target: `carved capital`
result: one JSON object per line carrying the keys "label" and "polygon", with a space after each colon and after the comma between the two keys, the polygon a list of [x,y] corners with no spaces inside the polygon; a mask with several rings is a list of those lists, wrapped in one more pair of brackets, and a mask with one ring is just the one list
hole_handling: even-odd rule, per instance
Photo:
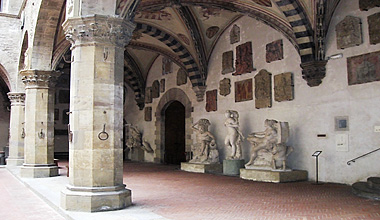
{"label": "carved capital", "polygon": [[61,75],[61,73],[56,71],[50,71],[30,70],[26,70],[19,72],[22,76],[22,80],[25,85],[26,85],[26,89],[31,89],[36,88],[34,89],[43,88],[53,88],[55,85],[59,76]]}
{"label": "carved capital", "polygon": [[73,18],[69,18],[63,23],[63,28],[65,32],[66,39],[72,44],[72,47],[86,45],[92,45],[96,43],[111,44],[119,47],[123,47],[131,40],[132,33],[135,28],[135,24],[129,21],[127,21],[121,18],[112,17],[97,15],[89,17]]}
{"label": "carved capital", "polygon": [[11,102],[11,106],[24,106],[25,104],[25,93],[21,92],[9,92],[8,94],[7,92],[8,97]]}
{"label": "carved capital", "polygon": [[326,60],[322,60],[320,61],[312,61],[303,63],[300,65],[302,69],[302,73],[303,79],[305,79],[310,87],[318,86],[322,83],[322,79],[325,77],[326,73],[326,66],[327,62]]}
{"label": "carved capital", "polygon": [[197,101],[200,102],[204,100],[204,98],[205,92],[207,87],[205,86],[195,86],[197,87],[193,87],[194,92],[196,93]]}

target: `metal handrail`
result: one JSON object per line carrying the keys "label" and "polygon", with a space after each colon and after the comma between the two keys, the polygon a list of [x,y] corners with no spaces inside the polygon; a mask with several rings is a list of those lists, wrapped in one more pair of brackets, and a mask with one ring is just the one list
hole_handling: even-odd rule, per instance
{"label": "metal handrail", "polygon": [[347,162],[347,165],[351,165],[351,162],[354,162],[358,159],[366,156],[380,150],[380,148],[377,149],[362,155]]}

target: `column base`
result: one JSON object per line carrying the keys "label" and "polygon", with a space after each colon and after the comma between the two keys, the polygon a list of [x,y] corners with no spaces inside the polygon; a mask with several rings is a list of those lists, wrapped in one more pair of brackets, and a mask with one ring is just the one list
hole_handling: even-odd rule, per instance
{"label": "column base", "polygon": [[202,173],[222,173],[223,169],[222,166],[223,165],[219,163],[213,164],[200,164],[194,163],[182,162],[181,165],[181,170],[189,172]]}
{"label": "column base", "polygon": [[7,166],[22,166],[24,162],[24,159],[17,159],[7,158],[6,161]]}
{"label": "column base", "polygon": [[132,204],[131,194],[130,190],[125,188],[125,185],[118,187],[79,187],[69,187],[61,192],[61,208],[70,211],[95,212],[117,210],[125,208]]}
{"label": "column base", "polygon": [[20,176],[24,178],[43,178],[56,176],[60,175],[58,173],[58,166],[52,165],[29,165],[24,164],[22,168],[21,166]]}
{"label": "column base", "polygon": [[246,169],[242,168],[241,170],[240,168],[240,178],[244,179],[249,180],[264,182],[280,183],[287,182],[306,181],[308,178],[308,172],[304,170],[279,171],[263,170]]}

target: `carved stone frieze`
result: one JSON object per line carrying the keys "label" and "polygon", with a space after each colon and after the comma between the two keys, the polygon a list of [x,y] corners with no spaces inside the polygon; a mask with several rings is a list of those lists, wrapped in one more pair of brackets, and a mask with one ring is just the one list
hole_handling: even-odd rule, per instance
{"label": "carved stone frieze", "polygon": [[274,97],[275,101],[281,102],[284,101],[289,101],[294,99],[294,91],[293,78],[293,74],[289,72],[280,74],[274,76]]}
{"label": "carved stone frieze", "polygon": [[177,73],[177,86],[179,86],[183,85],[187,83],[187,77],[188,79],[186,71],[184,69],[180,68]]}
{"label": "carved stone frieze", "polygon": [[242,74],[249,73],[255,70],[254,66],[253,65],[253,57],[252,46],[252,42],[247,42],[243,44],[238,46],[237,45],[236,52],[236,62],[235,60],[236,66],[236,72],[232,74],[235,75],[240,75]]}
{"label": "carved stone frieze", "polygon": [[135,25],[131,22],[126,21],[125,19],[105,16],[96,15],[89,17],[73,18],[69,18],[64,22],[63,26],[65,33],[66,39],[69,40],[73,47],[80,45],[85,45],[97,43],[112,44],[116,46],[123,47],[130,41]]}
{"label": "carved stone frieze", "polygon": [[266,62],[268,63],[279,60],[282,60],[284,56],[283,53],[283,43],[282,39],[275,41],[270,43],[266,45]]}
{"label": "carved stone frieze", "polygon": [[235,69],[233,63],[233,51],[226,51],[228,52],[224,52],[222,56],[222,74],[225,74],[230,73],[235,71]]}
{"label": "carved stone frieze", "polygon": [[253,98],[253,93],[252,86],[253,88],[252,79],[245,79],[247,80],[239,81],[235,82],[235,102],[239,102],[252,100]]}
{"label": "carved stone frieze", "polygon": [[380,43],[380,12],[378,13],[376,13],[368,17],[369,35],[370,40],[370,44],[376,44]]}
{"label": "carved stone frieze", "polygon": [[255,106],[257,109],[264,108],[272,107],[272,74],[264,69],[263,69],[254,77],[255,79]]}
{"label": "carved stone frieze", "polygon": [[24,105],[25,103],[25,93],[21,92],[11,92],[7,93],[8,97],[11,102],[11,106],[20,105]]}
{"label": "carved stone frieze", "polygon": [[363,41],[362,37],[361,24],[361,19],[357,17],[350,16],[346,16],[342,21],[337,24],[336,28],[337,48],[339,49],[343,49],[351,47],[360,45]]}
{"label": "carved stone frieze", "polygon": [[29,70],[24,70],[19,72],[22,76],[22,80],[25,85],[26,85],[25,89],[38,88],[50,88],[54,87],[56,83],[58,78],[61,74],[60,72],[54,71],[49,71]]}
{"label": "carved stone frieze", "polygon": [[326,60],[322,60],[320,61],[313,61],[301,63],[302,72],[302,76],[304,80],[306,80],[308,85],[311,87],[318,86],[322,83],[322,79],[325,77],[326,73],[326,66],[327,62]]}
{"label": "carved stone frieze", "polygon": [[367,11],[372,8],[376,7],[380,7],[380,0],[359,0],[359,7],[361,11]]}
{"label": "carved stone frieze", "polygon": [[206,94],[206,111],[208,112],[213,111],[217,111],[217,90],[210,90],[212,91],[207,91]]}
{"label": "carved stone frieze", "polygon": [[230,94],[231,92],[231,80],[227,78],[224,78],[224,79],[220,81],[219,86],[219,94],[223,96],[226,96]]}

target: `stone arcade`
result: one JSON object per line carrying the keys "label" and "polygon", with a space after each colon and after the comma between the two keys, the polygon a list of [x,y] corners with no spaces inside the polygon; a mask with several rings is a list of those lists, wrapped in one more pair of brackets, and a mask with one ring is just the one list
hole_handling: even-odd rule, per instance
{"label": "stone arcade", "polygon": [[[69,184],[61,193],[61,207],[66,210],[90,212],[122,209],[132,204],[131,193],[123,181],[123,158],[152,163],[203,165],[203,172],[216,172],[228,175],[247,175],[260,157],[264,157],[265,166],[286,174],[286,167],[307,172],[309,181],[315,180],[314,152],[320,150],[319,181],[350,184],[380,175],[380,151],[374,151],[380,147],[379,119],[380,79],[380,8],[377,0],[255,0],[248,1],[172,0],[165,1],[147,0],[0,0],[0,128],[0,152],[10,150],[6,166],[20,169],[22,178],[49,178],[60,174],[54,158],[65,157],[69,159]],[[277,139],[266,158],[260,151],[268,147],[255,131],[264,131],[264,119],[277,119],[283,135],[289,134],[287,140]],[[131,124],[139,130],[139,138],[135,144],[127,132]],[[372,153],[347,166],[347,161],[372,151]],[[373,178],[364,187],[371,188],[378,180]],[[129,156],[124,156],[124,149],[132,148]],[[214,166],[205,171],[206,166]]]}

